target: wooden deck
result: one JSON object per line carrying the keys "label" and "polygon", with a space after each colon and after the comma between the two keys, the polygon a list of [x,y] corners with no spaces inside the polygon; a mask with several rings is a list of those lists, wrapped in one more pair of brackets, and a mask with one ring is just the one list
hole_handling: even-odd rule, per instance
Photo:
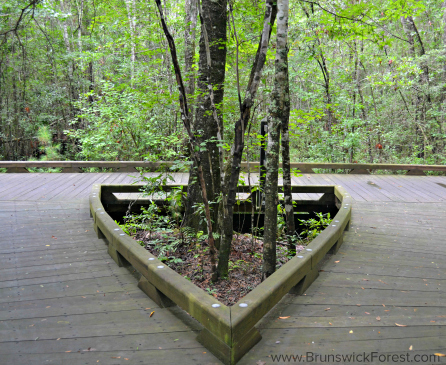
{"label": "wooden deck", "polygon": [[[95,237],[88,209],[88,194],[93,183],[129,183],[134,180],[126,173],[69,174],[0,174],[0,364],[35,364],[221,364],[210,352],[196,341],[198,324],[176,309],[161,309],[136,287],[136,278],[126,269],[118,267],[108,255],[103,241]],[[318,354],[323,356],[377,351],[381,355],[392,354],[429,355],[446,352],[446,177],[436,177],[382,175],[339,175],[305,174],[294,179],[295,184],[341,184],[355,200],[350,231],[346,233],[340,252],[329,259],[321,269],[321,274],[303,296],[288,296],[258,324],[263,338],[238,364],[274,364],[272,356]],[[188,175],[177,173],[176,182],[185,183]],[[446,363],[445,357],[423,363]],[[312,363],[333,363],[322,357]]]}

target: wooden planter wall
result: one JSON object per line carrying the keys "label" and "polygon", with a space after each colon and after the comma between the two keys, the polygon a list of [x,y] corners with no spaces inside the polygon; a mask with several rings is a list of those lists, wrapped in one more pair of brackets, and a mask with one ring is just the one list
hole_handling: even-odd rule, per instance
{"label": "wooden planter wall", "polygon": [[[348,229],[351,213],[352,200],[348,193],[339,186],[293,186],[293,193],[322,193],[319,204],[325,204],[329,201],[338,205],[339,210],[332,223],[301,252],[232,307],[226,306],[187,280],[160,261],[148,251],[124,233],[107,212],[105,208],[111,209],[122,203],[113,193],[133,193],[139,191],[140,185],[103,185],[95,184],[90,195],[90,211],[94,221],[94,226],[99,238],[105,238],[108,245],[108,252],[119,266],[133,266],[141,275],[138,286],[160,306],[167,307],[176,304],[201,323],[203,328],[197,339],[226,364],[234,364],[262,338],[255,327],[256,323],[282,299],[286,293],[302,294],[318,275],[318,265],[327,253],[336,253],[342,243],[344,231]],[[242,186],[239,193],[247,189]]]}

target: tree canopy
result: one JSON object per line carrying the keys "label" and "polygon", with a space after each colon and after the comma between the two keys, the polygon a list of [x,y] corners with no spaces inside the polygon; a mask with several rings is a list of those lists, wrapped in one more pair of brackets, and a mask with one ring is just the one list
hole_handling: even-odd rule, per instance
{"label": "tree canopy", "polygon": [[[187,154],[172,63],[154,2],[133,0],[119,1],[64,0],[56,2],[37,0],[3,1],[0,10],[0,154],[3,159],[27,159],[35,153],[39,128],[46,127],[53,133],[55,143],[64,142],[63,159],[158,159],[161,151],[163,159],[174,159]],[[445,125],[445,34],[444,4],[438,1],[411,1],[375,0],[370,2],[312,1],[290,1],[289,25],[290,130],[291,160],[307,161],[360,162],[444,163]],[[229,149],[234,133],[231,122],[239,117],[239,91],[245,92],[261,33],[265,3],[256,1],[230,2],[232,11],[227,13],[227,40],[215,48],[226,47],[224,98],[215,103],[222,124],[222,148]],[[180,66],[185,74],[193,106],[200,97],[200,89],[195,89],[199,57],[200,20],[195,0],[163,3],[164,12],[178,51]],[[244,159],[258,159],[259,122],[267,115],[273,89],[276,27],[274,27],[261,82],[253,107]]]}

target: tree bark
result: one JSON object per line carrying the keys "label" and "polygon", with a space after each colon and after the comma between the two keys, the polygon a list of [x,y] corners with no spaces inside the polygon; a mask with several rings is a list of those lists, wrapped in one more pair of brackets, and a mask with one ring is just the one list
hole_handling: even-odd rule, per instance
{"label": "tree bark", "polygon": [[[199,95],[196,102],[197,107],[195,117],[194,130],[200,150],[202,165],[209,202],[216,202],[221,190],[221,176],[220,155],[218,147],[219,131],[223,131],[223,120],[220,106],[223,102],[226,58],[227,49],[226,44],[227,38],[226,34],[227,24],[227,0],[212,1],[208,0],[202,0],[202,30],[199,45],[199,67],[197,85]],[[196,165],[194,164],[190,172],[188,191],[188,203],[186,207],[186,225],[197,229],[205,227],[199,227],[199,217],[195,213],[197,204],[202,202],[200,188],[196,182]],[[217,223],[218,215],[218,204],[213,204],[212,215],[212,220]],[[213,104],[217,106],[217,122],[215,118]],[[208,42],[209,52],[207,52],[206,42]],[[211,87],[213,95],[209,94]],[[210,54],[210,67],[208,60]],[[213,96],[213,103],[210,97]]]}
{"label": "tree bark", "polygon": [[[277,216],[278,194],[278,176],[279,154],[280,126],[280,104],[277,96],[274,95],[270,112],[271,114],[268,120],[268,140],[266,158],[265,198],[265,210],[263,254],[262,281],[275,272],[276,262]],[[280,6],[281,0],[278,0],[279,17],[280,19]]]}
{"label": "tree bark", "polygon": [[[195,73],[193,69],[194,58],[195,52],[195,39],[197,20],[197,0],[186,0],[185,5],[185,13],[186,11],[185,20],[185,64],[186,86],[186,91],[189,96],[193,96],[195,89]],[[191,109],[193,103],[190,103],[189,105]],[[193,109],[191,113],[193,116]],[[191,100],[191,97],[188,98]]]}
{"label": "tree bark", "polygon": [[[287,42],[288,22],[289,0],[279,0],[277,5],[278,9],[277,18],[277,39],[275,63],[275,71],[274,88],[272,96],[272,103],[270,109],[270,116],[268,124],[267,171],[265,185],[265,214],[262,279],[265,279],[275,272],[276,262],[277,215],[277,207],[279,203],[278,194],[279,140],[280,142],[280,132],[285,125],[288,132],[288,127],[290,108],[289,81],[288,70],[288,49]],[[291,236],[294,232],[294,219],[291,192],[291,184],[288,137],[286,140],[282,140],[282,146],[286,145],[288,148],[287,160],[288,172],[284,174],[284,191],[287,186],[287,200],[286,209],[287,225],[292,222],[292,231],[287,233]]]}

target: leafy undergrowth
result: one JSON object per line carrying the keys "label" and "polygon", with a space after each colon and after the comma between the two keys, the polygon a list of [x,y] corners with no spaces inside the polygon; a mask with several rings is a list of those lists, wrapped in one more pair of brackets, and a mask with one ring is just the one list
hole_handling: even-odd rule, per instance
{"label": "leafy undergrowth", "polygon": [[[263,241],[246,234],[234,234],[233,239],[233,248],[230,256],[229,275],[227,279],[212,283],[209,253],[209,247],[205,238],[186,242],[178,230],[164,230],[155,232],[139,231],[132,237],[148,250],[185,278],[212,295],[225,305],[231,306],[260,284],[262,276]],[[287,252],[286,242],[277,242],[277,268],[279,268],[292,258]],[[295,251],[300,252],[305,246],[297,245]]]}

